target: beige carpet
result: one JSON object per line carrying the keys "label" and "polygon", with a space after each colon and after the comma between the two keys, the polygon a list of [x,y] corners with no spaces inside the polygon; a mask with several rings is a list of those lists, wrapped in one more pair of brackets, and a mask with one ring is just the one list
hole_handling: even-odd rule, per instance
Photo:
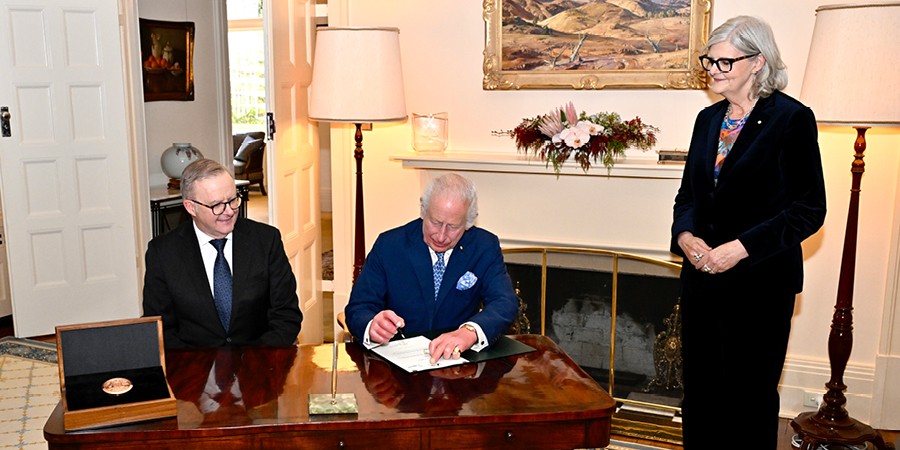
{"label": "beige carpet", "polygon": [[13,338],[2,338],[0,342],[0,449],[44,450],[48,447],[43,437],[43,427],[48,417],[59,401],[59,373],[57,368],[55,351],[53,345]]}

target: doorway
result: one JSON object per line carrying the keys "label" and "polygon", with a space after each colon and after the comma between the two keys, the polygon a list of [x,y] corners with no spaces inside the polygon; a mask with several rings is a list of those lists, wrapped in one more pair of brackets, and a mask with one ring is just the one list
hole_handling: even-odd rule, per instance
{"label": "doorway", "polygon": [[[262,0],[227,0],[228,46],[232,132],[234,136],[248,135],[248,133],[265,133],[267,105],[266,92],[266,66],[265,43]],[[257,186],[249,191],[248,217],[259,222],[270,223],[268,198],[264,196],[262,187]],[[263,172],[267,166],[265,148],[257,148],[257,154],[238,157],[239,138],[235,138],[235,175],[242,170],[254,170],[245,166],[250,163],[261,164]],[[264,172],[263,180],[267,179]]]}
{"label": "doorway", "polygon": [[[228,26],[228,43],[232,133],[237,134],[266,130],[266,114],[273,110],[266,94],[277,90],[267,89],[267,71],[271,69],[271,63],[267,60],[266,47],[265,0],[226,0]],[[333,255],[331,191],[330,126],[326,123],[319,125],[319,175],[320,234],[319,239],[322,256],[321,289],[322,293],[325,340],[333,339]],[[261,189],[251,185],[248,207],[248,218],[258,221],[275,225],[270,213],[274,200],[263,194]],[[315,0],[316,26],[327,26],[327,0]],[[270,183],[268,170],[264,170],[264,181]],[[264,161],[263,168],[270,168],[270,161]],[[270,152],[266,151],[263,156],[270,159]]]}

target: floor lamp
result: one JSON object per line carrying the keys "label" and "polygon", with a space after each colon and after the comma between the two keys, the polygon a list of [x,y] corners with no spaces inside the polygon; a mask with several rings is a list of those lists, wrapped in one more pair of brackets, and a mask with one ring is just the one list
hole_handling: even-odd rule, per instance
{"label": "floor lamp", "polygon": [[900,80],[895,69],[900,63],[900,53],[897,46],[900,41],[900,2],[885,2],[821,6],[816,11],[816,21],[800,99],[813,109],[820,125],[853,126],[858,131],[854,146],[855,153],[851,168],[852,183],[835,308],[828,343],[831,378],[826,384],[827,391],[818,411],[799,414],[791,423],[802,442],[801,450],[817,450],[820,444],[839,444],[850,445],[871,442],[877,449],[893,449],[893,444],[885,444],[879,433],[869,426],[851,418],[847,410],[843,377],[852,347],[852,312],[861,178],[865,167],[863,160],[866,147],[865,132],[872,126],[900,126]]}
{"label": "floor lamp", "polygon": [[357,279],[365,258],[365,238],[362,165],[363,155],[362,137],[363,123],[403,121],[407,118],[401,64],[399,40],[399,29],[379,27],[324,27],[317,31],[309,105],[309,119],[315,121],[349,123],[355,124],[356,196],[353,282]]}

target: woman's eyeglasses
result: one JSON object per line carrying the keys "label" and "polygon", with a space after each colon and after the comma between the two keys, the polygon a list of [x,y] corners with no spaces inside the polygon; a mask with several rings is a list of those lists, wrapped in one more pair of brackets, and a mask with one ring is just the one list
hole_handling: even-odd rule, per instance
{"label": "woman's eyeglasses", "polygon": [[758,56],[760,53],[746,55],[735,58],[725,58],[713,59],[705,55],[700,56],[699,60],[703,69],[707,71],[711,70],[713,66],[717,67],[720,72],[726,73],[731,71],[735,62]]}

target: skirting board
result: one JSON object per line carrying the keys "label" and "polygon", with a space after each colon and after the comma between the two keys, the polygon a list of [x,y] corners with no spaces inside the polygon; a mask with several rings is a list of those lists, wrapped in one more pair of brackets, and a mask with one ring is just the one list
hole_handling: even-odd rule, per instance
{"label": "skirting board", "polygon": [[[830,365],[828,361],[814,361],[788,357],[785,364],[779,388],[781,400],[780,417],[793,418],[802,412],[813,411],[817,408],[804,406],[803,401],[807,392],[814,392],[822,394],[826,391],[825,385],[830,379]],[[871,425],[876,428],[887,429],[880,424],[871,423],[872,418],[873,396],[875,389],[875,372],[874,367],[848,363],[843,378],[844,384],[848,386],[845,395],[847,399],[847,408],[853,418]]]}
{"label": "skirting board", "polygon": [[876,423],[878,429],[896,430],[900,429],[900,383],[895,382],[900,378],[900,355],[878,355],[876,359],[876,369],[875,376],[876,384],[872,404],[872,422]]}

